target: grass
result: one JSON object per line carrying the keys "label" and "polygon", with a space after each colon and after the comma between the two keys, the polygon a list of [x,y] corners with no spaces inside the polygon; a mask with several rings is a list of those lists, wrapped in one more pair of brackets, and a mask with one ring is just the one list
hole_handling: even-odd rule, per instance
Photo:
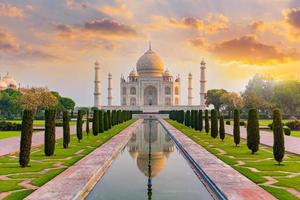
{"label": "grass", "polygon": [[[103,144],[134,122],[134,120],[131,120],[115,126],[111,129],[102,134],[95,136],[91,134],[88,137],[85,133],[83,139],[79,144],[76,137],[77,136],[71,136],[71,140],[69,148],[65,149],[62,146],[62,139],[57,140],[56,143],[55,155],[48,157],[44,156],[43,146],[32,149],[30,163],[30,167],[24,168],[19,168],[18,158],[18,154],[4,156],[0,158],[0,175],[4,175],[13,180],[11,181],[4,181],[0,182],[1,187],[0,187],[2,191],[8,191],[21,190],[13,193],[4,199],[22,199],[29,195],[34,190],[22,190],[20,189],[25,189],[18,185],[21,180],[31,179],[30,184],[40,187],[52,179],[67,168],[72,165],[85,156]],[[60,164],[60,168],[57,164]]]}
{"label": "grass", "polygon": [[[219,138],[213,139],[210,135],[203,132],[196,131],[191,128],[172,120],[167,120],[169,123],[203,147],[223,161],[257,184],[261,184],[267,181],[266,176],[271,177],[279,181],[275,185],[280,187],[293,188],[300,192],[300,174],[292,179],[285,176],[300,172],[299,164],[300,162],[300,156],[290,154],[286,154],[284,158],[283,165],[279,166],[273,157],[272,148],[260,145],[260,150],[255,155],[251,155],[251,151],[247,148],[245,140],[241,140],[239,147],[235,147],[232,136],[226,135],[225,141],[221,141]],[[277,198],[285,200],[294,199],[300,199],[285,190],[272,187],[272,185],[267,186],[261,186],[267,191]],[[237,161],[243,161],[246,165],[237,165]],[[217,149],[220,149],[226,152],[223,156]],[[254,172],[249,169],[249,167],[257,170],[260,172]]]}
{"label": "grass", "polygon": [[[34,120],[33,125],[33,126],[37,127],[40,126],[44,126],[45,124],[45,120]],[[22,120],[5,120],[6,122],[10,122],[20,124],[22,123]],[[70,125],[76,125],[76,121],[70,121]]]}
{"label": "grass", "polygon": [[20,131],[0,131],[0,139],[5,139],[6,138],[20,136]]}

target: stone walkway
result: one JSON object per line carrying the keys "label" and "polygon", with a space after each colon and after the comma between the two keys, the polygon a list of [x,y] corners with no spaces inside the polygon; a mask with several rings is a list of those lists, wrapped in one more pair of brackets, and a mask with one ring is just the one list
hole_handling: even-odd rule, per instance
{"label": "stone walkway", "polygon": [[[291,136],[285,136],[285,149],[287,152],[295,154],[300,155],[300,138],[295,137]],[[271,147],[273,146],[273,134],[269,132],[260,130],[260,143]],[[240,133],[241,131],[240,137],[246,139],[247,137],[247,131],[245,127],[240,127]],[[227,135],[228,134],[233,135],[233,126],[227,125],[225,127]]]}
{"label": "stone walkway", "polygon": [[76,199],[83,199],[89,192],[105,172],[115,158],[127,143],[131,137],[132,134],[142,122],[144,120],[140,119],[122,131],[107,142],[82,159],[72,166],[38,189],[26,198],[26,200],[48,200],[57,199],[61,200]]}
{"label": "stone walkway", "polygon": [[[18,152],[20,148],[20,137],[18,136],[19,137],[14,137],[3,139],[0,140],[0,156],[2,156],[13,153]],[[44,144],[44,131],[38,131],[33,134],[32,141],[32,147],[38,146]],[[62,127],[56,127],[56,139],[62,138],[63,136],[63,131]],[[70,132],[71,134],[75,134],[76,132],[76,126],[70,126]]]}
{"label": "stone walkway", "polygon": [[[229,200],[241,200],[245,199],[250,200],[256,200],[260,199],[269,200],[275,200],[275,197],[274,197],[251,181],[229,166],[215,156],[210,153],[205,149],[193,141],[171,125],[164,120],[160,120],[165,128],[169,131],[170,134],[174,136],[179,143],[180,143],[193,159],[201,168],[206,174],[215,184],[223,193]],[[220,154],[224,154],[226,152],[220,151]]]}

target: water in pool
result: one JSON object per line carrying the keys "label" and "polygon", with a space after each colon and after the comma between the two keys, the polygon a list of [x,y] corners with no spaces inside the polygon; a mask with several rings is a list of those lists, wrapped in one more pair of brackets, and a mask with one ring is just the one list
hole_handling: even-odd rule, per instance
{"label": "water in pool", "polygon": [[177,149],[173,141],[167,134],[165,130],[157,120],[145,120],[143,124],[136,130],[129,142],[122,152],[118,156],[104,175],[95,186],[87,197],[87,199],[108,200],[141,200],[145,199],[162,200],[197,200],[195,199],[208,200],[213,199],[210,194],[183,157]]}

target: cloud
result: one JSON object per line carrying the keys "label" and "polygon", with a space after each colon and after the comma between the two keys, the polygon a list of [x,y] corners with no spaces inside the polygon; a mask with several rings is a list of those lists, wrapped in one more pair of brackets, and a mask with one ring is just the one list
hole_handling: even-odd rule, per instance
{"label": "cloud", "polygon": [[291,61],[297,60],[300,54],[296,50],[292,50],[286,49],[281,51],[274,46],[265,44],[258,41],[256,35],[248,35],[230,40],[228,40],[217,44],[209,51],[222,60],[228,62],[237,62],[245,64],[256,65],[265,65],[267,66],[277,64],[287,63]]}
{"label": "cloud", "polygon": [[284,18],[285,22],[289,28],[289,33],[290,39],[295,40],[296,38],[296,40],[300,39],[300,8],[293,8],[291,9],[286,9],[282,11]]}
{"label": "cloud", "polygon": [[7,51],[14,51],[18,50],[20,46],[17,40],[8,30],[1,28],[0,29],[0,50]]}
{"label": "cloud", "polygon": [[121,17],[127,19],[132,19],[133,15],[133,14],[129,9],[126,4],[123,3],[115,7],[107,5],[101,6],[99,9],[101,12],[110,16],[114,16]]}
{"label": "cloud", "polygon": [[15,6],[10,5],[8,4],[0,3],[0,16],[12,17],[17,18],[21,18],[25,15],[24,14],[23,10]]}
{"label": "cloud", "polygon": [[208,42],[205,38],[201,37],[194,37],[196,38],[192,38],[188,40],[189,44],[199,49],[205,48],[204,49],[208,47],[209,46]]}
{"label": "cloud", "polygon": [[75,0],[64,0],[65,4],[66,4],[67,8],[72,9],[87,9],[88,7],[89,6],[85,3],[80,3]]}

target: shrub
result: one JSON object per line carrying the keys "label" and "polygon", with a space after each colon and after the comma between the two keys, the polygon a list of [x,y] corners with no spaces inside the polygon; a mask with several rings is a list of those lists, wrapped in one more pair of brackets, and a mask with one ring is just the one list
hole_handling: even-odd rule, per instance
{"label": "shrub", "polygon": [[99,110],[95,109],[93,112],[93,135],[96,136],[98,135],[99,131]]}
{"label": "shrub", "polygon": [[55,146],[55,124],[56,110],[52,109],[46,109],[45,112],[45,131],[44,144],[44,152],[46,156],[51,156],[54,154]]}
{"label": "shrub", "polygon": [[246,122],[244,121],[240,121],[239,126],[246,126]]}
{"label": "shrub", "polygon": [[226,121],[226,125],[231,125],[231,122],[230,121]]}
{"label": "shrub", "polygon": [[248,114],[247,139],[247,144],[248,148],[252,151],[252,155],[253,154],[258,151],[259,147],[260,139],[259,129],[259,125],[258,114],[257,109],[250,109]]}
{"label": "shrub", "polygon": [[212,111],[211,109],[211,136],[212,138],[216,138],[218,135],[218,123],[217,112],[214,108]]}
{"label": "shrub", "polygon": [[83,121],[82,123],[83,114],[83,110],[78,110],[77,120],[76,129],[77,131],[76,132],[78,141],[80,142],[81,141],[83,137],[82,131],[82,127]]}
{"label": "shrub", "polygon": [[107,110],[108,124],[108,129],[111,129],[112,125],[111,118],[111,111],[109,110]]}
{"label": "shrub", "polygon": [[108,116],[106,111],[104,111],[103,119],[104,118],[103,120],[104,122],[104,131],[107,131],[108,129]]}
{"label": "shrub", "polygon": [[101,110],[99,110],[99,133],[103,133],[104,131],[104,126],[103,111]]}
{"label": "shrub", "polygon": [[33,127],[34,110],[24,110],[23,115],[21,129],[21,137],[20,146],[19,159],[19,163],[21,167],[27,167],[30,160],[30,155],[32,139]]}
{"label": "shrub", "polygon": [[220,127],[220,131],[219,129],[220,133],[220,139],[223,141],[225,138],[225,132],[224,121],[224,117],[222,116],[220,116],[220,121],[219,119]]}
{"label": "shrub", "polygon": [[87,117],[86,115],[86,132],[88,136],[89,134],[89,110],[87,110],[86,113]]}
{"label": "shrub", "polygon": [[69,112],[67,111],[63,111],[63,146],[64,148],[68,148],[68,146],[70,142],[70,132],[69,119],[70,121],[69,116]]}
{"label": "shrub", "polygon": [[291,134],[291,129],[287,127],[284,127],[283,130],[284,130],[284,134],[288,136],[292,135]]}
{"label": "shrub", "polygon": [[203,111],[201,110],[199,110],[199,122],[198,120],[199,126],[199,130],[202,131],[203,129]]}
{"label": "shrub", "polygon": [[20,124],[9,122],[1,121],[0,124],[0,131],[18,131],[22,130],[22,125]]}
{"label": "shrub", "polygon": [[295,121],[290,121],[286,123],[286,126],[290,128],[292,130],[298,130],[296,131],[300,130],[300,121],[298,120],[293,120]]}
{"label": "shrub", "polygon": [[234,128],[233,130],[234,142],[236,146],[240,144],[240,119],[239,110],[235,109],[234,112]]}
{"label": "shrub", "polygon": [[208,110],[205,110],[205,132],[208,133],[209,133],[210,128],[209,127],[209,119]]}
{"label": "shrub", "polygon": [[191,123],[190,118],[191,118],[190,114],[190,110],[189,110],[185,112],[185,126],[190,127],[191,124],[189,123]]}
{"label": "shrub", "polygon": [[279,166],[283,159],[285,151],[284,143],[284,139],[282,123],[281,114],[279,109],[275,109],[273,112],[273,128],[274,140],[273,149],[273,153],[275,160],[278,162]]}

